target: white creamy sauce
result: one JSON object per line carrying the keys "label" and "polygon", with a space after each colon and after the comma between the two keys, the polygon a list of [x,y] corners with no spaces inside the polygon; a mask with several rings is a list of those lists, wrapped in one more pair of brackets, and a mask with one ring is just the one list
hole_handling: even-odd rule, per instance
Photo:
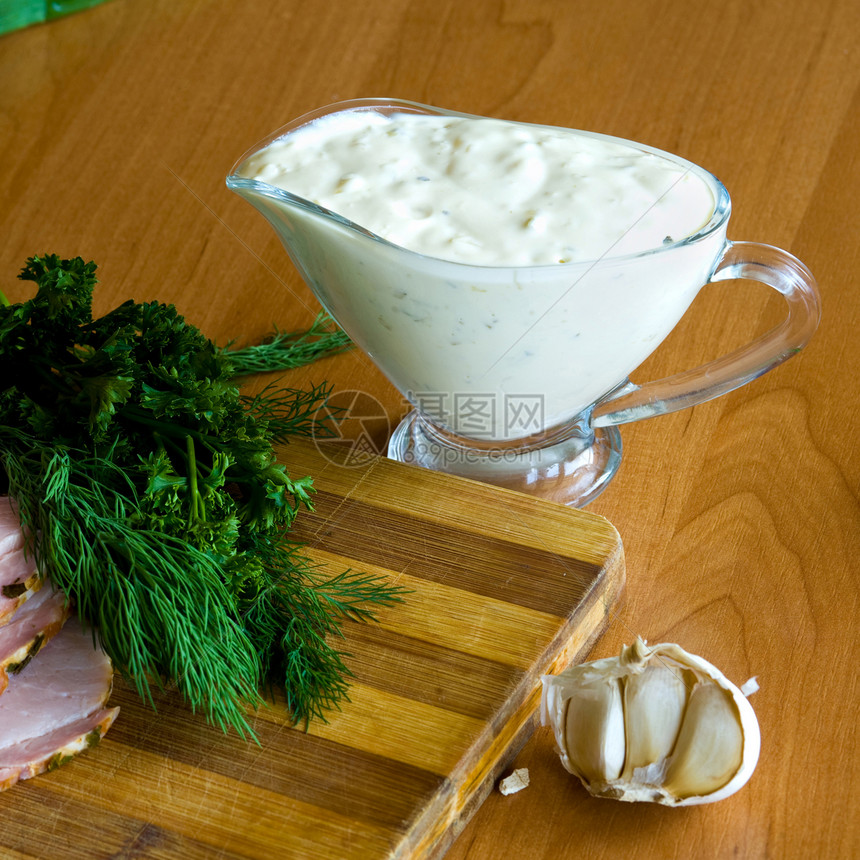
{"label": "white creamy sauce", "polygon": [[[569,420],[623,381],[664,340],[707,279],[725,242],[725,219],[694,242],[678,242],[707,224],[715,209],[716,182],[702,169],[617,139],[575,131],[486,119],[345,109],[294,129],[245,160],[237,176],[259,181],[236,187],[264,211],[320,300],[358,344],[370,354],[397,387],[430,417],[458,433],[480,439],[515,440]],[[283,193],[280,189],[325,208],[393,244],[383,242]]]}
{"label": "white creamy sauce", "polygon": [[649,152],[581,133],[491,119],[361,111],[346,111],[326,116],[274,142],[243,164],[242,175],[279,187],[335,212],[393,243],[430,256],[480,265],[528,265],[582,261],[643,251],[694,233],[708,221],[715,207],[710,187],[680,164]]}

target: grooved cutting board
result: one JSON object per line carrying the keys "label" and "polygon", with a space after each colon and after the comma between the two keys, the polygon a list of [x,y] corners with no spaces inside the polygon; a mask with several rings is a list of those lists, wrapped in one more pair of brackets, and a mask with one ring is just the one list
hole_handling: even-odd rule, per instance
{"label": "grooved cutting board", "polygon": [[309,545],[308,554],[336,573],[346,568],[385,573],[412,591],[403,603],[380,611],[378,624],[347,623],[344,644],[354,676],[349,702],[305,733],[288,725],[277,703],[252,717],[260,747],[210,728],[170,691],[159,697],[155,714],[118,682],[111,701],[123,710],[102,744],[53,772],[21,783],[0,795],[0,854],[5,857],[264,858],[330,858],[439,857],[447,848],[534,728],[541,676],[582,658],[605,625],[624,581],[623,550],[615,529],[600,517],[514,493],[374,457],[354,469],[339,465],[308,441],[287,445],[282,454],[292,475],[314,475],[316,512],[300,515],[295,534]]}

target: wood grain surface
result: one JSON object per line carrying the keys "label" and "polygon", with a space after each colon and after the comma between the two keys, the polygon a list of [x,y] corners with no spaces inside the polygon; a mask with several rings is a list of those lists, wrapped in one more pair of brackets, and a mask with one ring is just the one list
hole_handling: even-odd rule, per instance
{"label": "wood grain surface", "polygon": [[[318,308],[263,219],[224,188],[224,176],[246,147],[293,117],[339,99],[391,95],[473,113],[607,132],[675,152],[713,171],[728,187],[735,205],[728,236],[782,246],[805,261],[819,280],[824,308],[821,326],[804,353],[743,389],[691,410],[623,427],[624,461],[612,485],[588,510],[607,516],[622,535],[627,563],[627,599],[591,656],[611,655],[635,636],[676,642],[716,664],[737,682],[756,674],[762,687],[752,700],[762,726],[762,755],[756,772],[741,793],[710,807],[674,810],[593,800],[561,769],[548,732],[539,729],[515,761],[531,770],[530,788],[508,798],[492,793],[449,851],[451,860],[528,858],[853,857],[860,855],[856,654],[860,534],[860,394],[857,202],[860,191],[860,5],[854,0],[670,1],[664,0],[368,0],[364,3],[243,0],[113,0],[86,12],[0,38],[0,283],[11,299],[28,293],[14,278],[28,255],[45,251],[94,258],[101,267],[100,310],[127,298],[169,300],[217,340],[258,338],[274,323],[286,327],[306,325]],[[783,316],[779,299],[747,283],[706,287],[672,335],[634,376],[635,381],[661,376],[723,353],[771,327]],[[354,351],[290,375],[291,385],[328,379],[337,390],[366,392],[388,413],[374,437],[379,447],[406,406],[369,360]],[[0,810],[25,821],[73,821],[53,839],[74,841],[89,828],[87,794],[53,795],[37,810],[23,811],[20,792],[6,792]],[[130,857],[149,837],[119,815],[98,825]],[[152,771],[139,787],[145,798],[177,790],[175,781]]]}

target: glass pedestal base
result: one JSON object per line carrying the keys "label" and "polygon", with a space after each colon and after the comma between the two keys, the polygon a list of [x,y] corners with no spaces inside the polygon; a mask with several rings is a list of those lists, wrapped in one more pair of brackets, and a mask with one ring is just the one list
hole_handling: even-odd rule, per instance
{"label": "glass pedestal base", "polygon": [[620,433],[615,426],[592,429],[586,420],[579,420],[539,438],[510,442],[484,442],[457,436],[436,426],[418,412],[413,410],[397,427],[389,442],[388,457],[398,461],[515,490],[578,508],[594,500],[613,477],[621,462],[622,446]]}

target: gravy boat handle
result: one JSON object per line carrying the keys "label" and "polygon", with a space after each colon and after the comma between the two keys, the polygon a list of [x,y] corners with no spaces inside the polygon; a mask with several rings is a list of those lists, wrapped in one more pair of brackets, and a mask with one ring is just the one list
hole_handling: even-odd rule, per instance
{"label": "gravy boat handle", "polygon": [[780,292],[788,304],[788,314],[782,323],[747,345],[698,367],[640,385],[627,384],[596,404],[592,413],[591,423],[595,428],[627,423],[684,409],[718,397],[749,383],[794,355],[804,347],[818,326],[821,314],[820,297],[814,277],[803,263],[788,252],[772,246],[750,242],[728,242],[708,282],[739,279],[750,280],[764,284]]}

